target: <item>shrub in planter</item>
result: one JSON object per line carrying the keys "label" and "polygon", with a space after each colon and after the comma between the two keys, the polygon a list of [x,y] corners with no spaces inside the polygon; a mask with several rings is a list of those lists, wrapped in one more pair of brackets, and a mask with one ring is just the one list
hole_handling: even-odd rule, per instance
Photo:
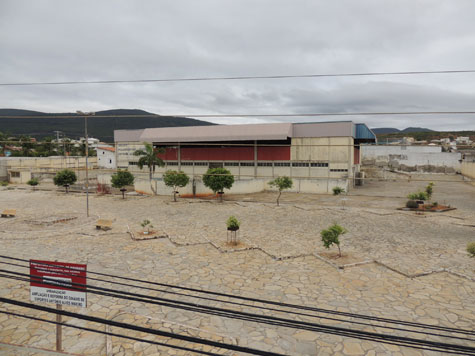
{"label": "shrub in planter", "polygon": [[331,190],[333,190],[333,195],[339,195],[345,192],[345,191],[346,190],[341,187],[337,187],[339,186],[335,187]]}
{"label": "shrub in planter", "polygon": [[9,183],[6,181],[1,181],[0,184],[0,186],[8,186]]}
{"label": "shrub in planter", "polygon": [[472,242],[467,245],[467,249],[466,249],[470,256],[471,257],[475,257],[475,242]]}
{"label": "shrub in planter", "polygon": [[416,209],[420,206],[419,205],[415,200],[409,200],[406,202],[406,206],[407,208]]}
{"label": "shrub in planter", "polygon": [[413,193],[410,194],[406,197],[410,200],[420,201],[424,201],[428,200],[428,197],[426,192],[419,191],[421,192]]}
{"label": "shrub in planter", "polygon": [[33,187],[34,190],[35,188],[39,183],[39,182],[38,178],[34,178],[30,179],[27,183],[29,185]]}
{"label": "shrub in planter", "polygon": [[235,216],[230,216],[227,221],[226,223],[227,227],[227,242],[232,244],[230,245],[237,245],[238,243],[238,232],[240,225],[240,223]]}
{"label": "shrub in planter", "polygon": [[235,216],[230,216],[227,221],[226,223],[227,227],[228,230],[232,231],[236,231],[239,229],[240,225],[240,223]]}

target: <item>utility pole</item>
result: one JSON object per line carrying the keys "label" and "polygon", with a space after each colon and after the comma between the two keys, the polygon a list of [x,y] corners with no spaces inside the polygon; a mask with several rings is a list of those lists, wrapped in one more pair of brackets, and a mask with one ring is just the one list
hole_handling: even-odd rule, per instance
{"label": "utility pole", "polygon": [[[57,143],[57,148],[59,152],[60,143],[59,145],[59,134],[63,132],[61,131],[53,131],[56,133]],[[63,153],[64,155],[64,152]]]}
{"label": "utility pole", "polygon": [[88,169],[88,152],[89,148],[88,143],[87,119],[88,116],[92,116],[95,115],[95,112],[87,112],[77,111],[75,112],[79,115],[84,116],[85,130],[85,141],[86,147],[85,151],[86,163],[86,203],[87,217],[89,217],[89,188]]}

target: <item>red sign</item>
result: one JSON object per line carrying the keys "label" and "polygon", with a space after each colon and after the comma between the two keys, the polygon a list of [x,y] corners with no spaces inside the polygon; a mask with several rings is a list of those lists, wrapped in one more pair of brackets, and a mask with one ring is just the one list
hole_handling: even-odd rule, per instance
{"label": "red sign", "polygon": [[[48,261],[34,260],[30,260],[30,297],[32,301],[52,303],[74,306],[86,307],[86,297],[87,265],[83,264],[78,264]],[[75,283],[80,285],[73,285]]]}

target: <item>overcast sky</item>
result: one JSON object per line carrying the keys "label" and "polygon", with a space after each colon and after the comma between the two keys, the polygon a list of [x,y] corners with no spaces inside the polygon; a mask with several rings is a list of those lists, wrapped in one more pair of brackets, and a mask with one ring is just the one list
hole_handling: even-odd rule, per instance
{"label": "overcast sky", "polygon": [[[134,1],[0,0],[0,83],[49,81],[147,79],[231,76],[278,75],[475,69],[475,0],[372,0],[308,0],[208,0]],[[135,108],[161,114],[264,114],[328,112],[451,111],[475,111],[475,73],[468,74],[300,79],[162,83],[0,87],[0,108],[16,108],[52,112],[94,111],[119,108]],[[232,124],[256,122],[353,120],[366,123],[371,127],[398,127],[416,126],[452,130],[475,129],[475,116],[414,116],[302,118],[251,118],[207,119],[214,122]]]}

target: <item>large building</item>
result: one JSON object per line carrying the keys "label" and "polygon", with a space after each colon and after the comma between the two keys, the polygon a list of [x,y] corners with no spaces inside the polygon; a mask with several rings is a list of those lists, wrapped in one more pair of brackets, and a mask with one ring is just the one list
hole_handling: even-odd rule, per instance
{"label": "large building", "polygon": [[156,176],[160,179],[162,173],[168,169],[181,170],[190,175],[194,182],[199,182],[202,175],[211,167],[226,167],[240,181],[233,190],[234,192],[258,191],[266,188],[266,182],[276,176],[288,176],[296,180],[295,191],[328,192],[336,185],[348,187],[359,168],[360,160],[360,143],[374,143],[376,138],[373,132],[364,124],[356,124],[350,121],[336,122],[260,124],[238,125],[223,125],[188,127],[156,128],[137,130],[114,130],[117,159],[117,167],[137,171],[137,162],[139,157],[134,155],[135,151],[143,147],[143,141],[165,149],[165,153],[159,156],[165,161],[165,167],[157,167]]}

